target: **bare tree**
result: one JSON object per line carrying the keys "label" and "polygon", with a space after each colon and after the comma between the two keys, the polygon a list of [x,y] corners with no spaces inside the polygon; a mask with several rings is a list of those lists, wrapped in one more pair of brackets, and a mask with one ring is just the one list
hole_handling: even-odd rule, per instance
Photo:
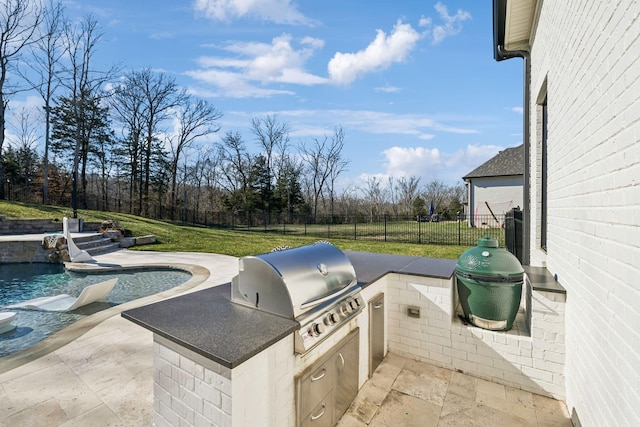
{"label": "bare tree", "polygon": [[197,157],[193,167],[193,175],[195,184],[194,205],[194,210],[198,213],[203,212],[204,216],[203,220],[204,224],[208,223],[207,213],[213,211],[213,195],[212,188],[216,179],[217,167],[215,163],[217,159],[212,156],[211,150],[207,149],[202,149],[197,151]]}
{"label": "bare tree", "polygon": [[444,205],[445,201],[446,201],[450,191],[450,187],[443,182],[437,179],[432,181],[426,185],[422,195],[426,204],[428,205],[432,202],[436,209]]}
{"label": "bare tree", "polygon": [[223,139],[220,149],[220,156],[222,163],[220,182],[222,186],[232,198],[229,202],[234,211],[242,211],[246,210],[249,201],[250,179],[250,170],[253,163],[253,159],[247,150],[246,146],[239,133],[227,132]]}
{"label": "bare tree", "polygon": [[382,186],[382,180],[372,175],[372,177],[367,178],[366,187],[361,189],[365,198],[369,205],[370,222],[374,220],[374,215],[379,215],[384,213],[384,206],[388,199],[388,189]]}
{"label": "bare tree", "polygon": [[399,195],[399,203],[402,205],[407,216],[411,215],[413,208],[415,199],[418,197],[419,193],[418,189],[420,178],[413,176],[408,178],[404,177],[397,179],[397,187]]}
{"label": "bare tree", "polygon": [[204,198],[206,203],[205,210],[205,215],[216,210],[220,210],[220,205],[221,193],[219,184],[220,176],[220,169],[221,165],[220,150],[213,150],[208,147],[200,152],[201,160],[198,161],[199,165],[198,171],[202,174],[202,178],[205,182],[206,194]]}
{"label": "bare tree", "polygon": [[[350,220],[349,216],[357,216],[357,215],[362,204],[362,199],[357,196],[358,189],[355,187],[346,187],[342,192],[339,198],[339,206],[341,210],[341,214],[345,223],[348,223]],[[355,221],[358,219],[355,217],[351,220]]]}
{"label": "bare tree", "polygon": [[140,88],[135,85],[131,79],[125,77],[125,80],[115,87],[113,95],[110,99],[110,103],[111,111],[116,121],[122,125],[122,139],[124,143],[124,150],[128,159],[129,193],[129,212],[132,214],[135,195],[141,181],[140,172],[140,164],[144,118],[144,97]]}
{"label": "bare tree", "polygon": [[[88,155],[90,150],[90,143],[95,122],[99,122],[101,118],[95,115],[102,101],[108,94],[103,87],[107,81],[117,72],[116,66],[106,71],[100,71],[93,69],[92,60],[101,37],[97,20],[89,14],[76,26],[67,25],[64,32],[63,41],[70,65],[67,70],[68,77],[62,81],[70,93],[69,98],[75,136],[75,145],[73,167],[73,181],[72,198],[73,216],[77,217],[78,170],[81,166],[81,174],[82,194],[86,194],[86,172]],[[86,208],[86,199],[83,198],[83,202]]]}
{"label": "bare tree", "polygon": [[13,133],[16,139],[8,140],[8,158],[9,169],[6,174],[6,179],[12,183],[13,191],[14,196],[19,194],[19,200],[24,201],[30,201],[32,187],[36,183],[37,172],[39,161],[36,149],[38,138],[36,122],[38,117],[34,117],[34,112],[23,107],[20,111],[17,118],[17,123],[13,123]]}
{"label": "bare tree", "polygon": [[185,92],[179,88],[174,79],[162,73],[155,73],[149,68],[133,72],[130,77],[134,85],[138,87],[144,100],[143,107],[143,130],[144,134],[142,151],[143,159],[143,169],[144,177],[142,181],[140,214],[146,217],[149,213],[149,193],[151,173],[151,166],[154,155],[154,142],[160,130],[161,123],[170,117],[170,112],[182,103],[186,96]]}
{"label": "bare tree", "polygon": [[171,142],[172,158],[170,162],[171,184],[171,219],[174,219],[174,211],[177,195],[177,176],[180,157],[185,150],[198,138],[206,136],[219,131],[220,127],[217,122],[223,115],[211,105],[203,100],[195,100],[190,97],[186,97],[183,104],[178,109],[178,124],[177,135]]}
{"label": "bare tree", "polygon": [[43,14],[42,33],[37,42],[31,46],[32,57],[30,61],[23,61],[31,72],[19,72],[39,94],[44,102],[45,120],[45,141],[43,161],[43,185],[42,204],[48,204],[48,179],[51,119],[51,109],[54,94],[60,83],[60,78],[57,74],[60,67],[60,62],[64,52],[62,41],[64,23],[64,9],[61,2],[55,3],[51,0]]}
{"label": "bare tree", "polygon": [[[267,188],[264,189],[265,193],[265,200],[267,204],[267,211],[270,222],[271,210],[272,210],[271,201],[273,178],[278,172],[274,166],[274,160],[276,150],[280,153],[284,153],[288,147],[289,139],[289,126],[285,123],[279,123],[275,115],[267,115],[264,119],[252,118],[251,130],[260,146],[264,151],[267,180]],[[281,157],[279,161],[285,161]]]}
{"label": "bare tree", "polygon": [[342,150],[344,146],[344,132],[341,126],[337,126],[334,130],[334,134],[332,140],[331,149],[329,150],[327,163],[330,169],[329,174],[329,187],[330,209],[330,213],[333,217],[334,213],[335,186],[339,175],[347,169],[350,161],[342,158]]}
{"label": "bare tree", "polygon": [[306,184],[309,189],[310,203],[313,210],[312,214],[315,220],[318,213],[318,206],[324,191],[329,190],[329,197],[333,197],[334,185],[340,173],[345,170],[348,164],[347,160],[342,159],[342,150],[344,146],[344,135],[341,127],[336,127],[334,134],[331,138],[326,136],[321,140],[316,138],[311,145],[302,143],[300,147],[301,156],[306,168]]}
{"label": "bare tree", "polygon": [[394,177],[389,175],[387,185],[389,200],[393,214],[397,219],[398,213],[398,186],[394,184]]}
{"label": "bare tree", "polygon": [[[36,31],[42,19],[42,12],[38,2],[31,0],[3,0],[0,5],[0,158],[2,154],[2,149],[5,141],[6,119],[6,112],[10,97],[21,89],[15,84],[11,84],[7,79],[9,73],[19,60],[22,52],[25,47],[37,42]],[[2,162],[0,162],[0,182],[4,182],[4,170]],[[5,199],[4,185],[0,185],[0,199]]]}

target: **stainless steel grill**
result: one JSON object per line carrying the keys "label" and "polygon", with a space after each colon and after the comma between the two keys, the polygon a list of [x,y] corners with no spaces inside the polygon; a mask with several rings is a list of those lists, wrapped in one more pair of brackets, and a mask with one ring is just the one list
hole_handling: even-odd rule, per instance
{"label": "stainless steel grill", "polygon": [[301,326],[295,338],[295,352],[304,353],[317,344],[346,322],[359,313],[364,305],[359,293],[360,287],[357,282],[354,269],[346,255],[332,244],[322,242],[312,245],[278,251],[260,255],[242,257],[239,263],[239,274],[232,279],[232,301],[297,321]]}

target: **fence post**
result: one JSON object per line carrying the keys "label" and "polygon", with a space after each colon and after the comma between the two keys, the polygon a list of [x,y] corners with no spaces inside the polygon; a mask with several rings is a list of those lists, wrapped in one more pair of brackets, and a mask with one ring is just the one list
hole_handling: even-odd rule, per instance
{"label": "fence post", "polygon": [[421,224],[420,217],[419,215],[415,217],[418,223],[418,244],[421,244]]}
{"label": "fence post", "polygon": [[457,216],[458,228],[458,245],[461,245],[461,224],[460,215],[460,211],[457,211],[456,216]]}
{"label": "fence post", "polygon": [[384,240],[386,243],[387,239],[387,219],[386,214],[383,214],[384,230]]}
{"label": "fence post", "polygon": [[357,218],[355,215],[353,220],[354,222],[354,240],[357,240]]}

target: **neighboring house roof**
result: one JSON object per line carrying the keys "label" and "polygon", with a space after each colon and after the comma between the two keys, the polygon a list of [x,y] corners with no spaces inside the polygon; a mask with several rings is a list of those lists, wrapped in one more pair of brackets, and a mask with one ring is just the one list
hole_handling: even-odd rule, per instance
{"label": "neighboring house roof", "polygon": [[506,149],[500,152],[495,156],[462,178],[464,180],[475,178],[505,176],[522,175],[524,174],[524,146],[522,143],[520,146]]}

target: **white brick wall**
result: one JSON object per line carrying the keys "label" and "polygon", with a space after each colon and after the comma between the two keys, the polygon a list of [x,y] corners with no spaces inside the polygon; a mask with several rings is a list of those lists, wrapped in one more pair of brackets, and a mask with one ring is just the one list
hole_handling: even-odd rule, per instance
{"label": "white brick wall", "polygon": [[231,427],[231,407],[229,403],[232,395],[231,370],[220,365],[185,348],[179,347],[163,338],[154,334],[154,423],[155,427],[196,426],[210,426]]}
{"label": "white brick wall", "polygon": [[[567,290],[566,329],[566,385],[568,410],[575,410],[583,426],[617,425],[624,426],[637,425],[640,418],[640,257],[640,102],[640,2],[631,0],[593,1],[569,0],[543,3],[531,49],[531,165],[532,200],[538,200],[539,153],[536,143],[538,122],[535,103],[546,82],[548,98],[548,250],[546,255],[537,248],[538,210],[532,212],[532,260],[547,267]],[[545,356],[551,362],[556,356],[549,349]],[[564,340],[565,336],[557,335],[553,339]]]}
{"label": "white brick wall", "polygon": [[292,333],[262,352],[241,364],[232,371],[232,388],[233,402],[228,402],[232,407],[234,427],[257,426],[293,426],[295,422],[295,388],[293,377],[296,367],[296,360],[293,351],[294,346]]}
{"label": "white brick wall", "polygon": [[[507,332],[490,331],[462,324],[456,317],[457,294],[452,280],[394,274],[389,274],[381,280],[386,282],[388,299],[388,340],[389,350],[419,360],[456,370],[460,370],[478,377],[517,388],[561,399],[565,397],[564,357],[565,353],[564,331],[565,299],[563,294],[532,291],[530,316],[531,334],[515,328]],[[408,306],[420,307],[421,317],[417,319],[407,316]]]}
{"label": "white brick wall", "polygon": [[293,373],[295,371],[295,357],[293,353],[293,336],[290,335],[232,370],[220,365],[213,361],[156,335],[154,339],[154,424],[159,427],[166,426],[200,426],[239,427],[259,425],[288,426],[295,424],[294,392]]}

